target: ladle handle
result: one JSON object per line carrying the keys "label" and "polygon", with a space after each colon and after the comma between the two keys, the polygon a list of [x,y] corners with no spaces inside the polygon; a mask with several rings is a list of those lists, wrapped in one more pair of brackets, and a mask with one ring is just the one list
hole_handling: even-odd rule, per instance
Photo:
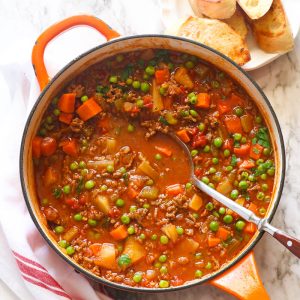
{"label": "ladle handle", "polygon": [[299,258],[300,258],[300,241],[297,239],[280,230],[277,230],[273,235],[274,238],[276,239],[292,253]]}

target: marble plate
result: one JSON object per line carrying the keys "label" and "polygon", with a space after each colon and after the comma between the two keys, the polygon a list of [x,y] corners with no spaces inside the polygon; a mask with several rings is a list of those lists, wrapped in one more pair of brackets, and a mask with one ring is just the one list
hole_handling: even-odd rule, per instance
{"label": "marble plate", "polygon": [[[160,0],[160,5],[162,14],[162,21],[166,29],[167,27],[166,33],[170,34],[174,33],[167,28],[173,28],[177,26],[190,15],[194,15],[188,0]],[[248,34],[247,41],[250,51],[251,56],[251,60],[242,67],[246,70],[250,71],[261,67],[271,62],[279,57],[285,53],[277,53],[273,54],[267,53],[260,49],[257,45],[252,35],[253,34]],[[288,17],[294,38],[295,38],[299,30],[300,24],[300,0],[282,0],[285,8],[286,13]]]}

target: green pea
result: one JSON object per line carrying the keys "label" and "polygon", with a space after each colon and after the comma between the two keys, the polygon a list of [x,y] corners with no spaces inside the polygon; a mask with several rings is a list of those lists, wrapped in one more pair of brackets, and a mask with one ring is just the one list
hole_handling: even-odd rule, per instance
{"label": "green pea", "polygon": [[81,176],[84,176],[88,174],[88,169],[84,168],[86,169],[82,169],[80,173],[81,173]]}
{"label": "green pea", "polygon": [[246,224],[244,221],[240,220],[236,222],[235,226],[238,231],[242,231],[244,228]]}
{"label": "green pea", "polygon": [[117,207],[123,207],[125,205],[125,201],[123,199],[119,198],[120,199],[117,199],[115,204],[116,204]]}
{"label": "green pea", "polygon": [[230,150],[226,149],[225,149],[223,153],[224,155],[224,157],[229,157],[231,153],[230,154]]}
{"label": "green pea", "polygon": [[193,92],[188,94],[188,99],[189,103],[194,104],[198,103],[197,102],[197,97],[195,93]]}
{"label": "green pea", "polygon": [[149,83],[145,82],[144,82],[142,83],[141,84],[141,91],[146,93],[147,92],[150,90],[150,86]]}
{"label": "green pea", "polygon": [[133,81],[132,86],[134,89],[140,89],[141,85],[142,84],[138,81]]}
{"label": "green pea", "polygon": [[160,262],[156,262],[154,265],[155,268],[160,268],[162,264]]}
{"label": "green pea", "polygon": [[64,232],[64,227],[62,226],[56,226],[54,229],[54,231],[58,234],[62,234],[60,233]]}
{"label": "green pea", "polygon": [[113,173],[114,171],[114,166],[112,165],[108,165],[106,168],[107,172],[109,173]]}
{"label": "green pea", "polygon": [[176,230],[178,234],[178,235],[182,235],[184,233],[184,229],[180,226],[176,226]]}
{"label": "green pea", "polygon": [[193,213],[192,216],[196,219],[200,218],[199,217],[199,214],[197,213]]}
{"label": "green pea", "polygon": [[214,204],[212,202],[208,202],[205,207],[208,211],[212,211],[214,208]]}
{"label": "green pea", "polygon": [[209,172],[211,174],[212,174],[216,173],[216,169],[214,167],[210,167]]}
{"label": "green pea", "polygon": [[131,124],[129,124],[127,128],[127,131],[131,133],[135,131],[135,126]]}
{"label": "green pea", "polygon": [[66,249],[66,253],[71,256],[72,255],[76,252],[75,251],[74,247],[70,246],[69,245]]}
{"label": "green pea", "polygon": [[192,69],[194,67],[194,63],[192,61],[188,61],[185,63],[185,67],[189,69]]}
{"label": "green pea", "polygon": [[213,142],[213,143],[216,148],[220,148],[222,146],[223,142],[222,138],[220,137],[218,137],[214,139]]}
{"label": "green pea", "polygon": [[209,145],[206,145],[203,150],[203,152],[207,153],[211,151],[209,150],[211,150]]}
{"label": "green pea", "polygon": [[68,242],[65,240],[60,240],[58,243],[59,246],[63,248],[67,248],[68,246]]}
{"label": "green pea", "polygon": [[189,116],[189,111],[187,110],[182,110],[181,109],[180,114],[182,117],[186,117]]}
{"label": "green pea", "polygon": [[185,187],[188,191],[192,186],[192,183],[188,182],[189,183],[186,183]]}
{"label": "green pea", "polygon": [[121,222],[124,224],[129,224],[131,220],[129,216],[127,214],[123,214],[121,217]]}
{"label": "green pea", "polygon": [[259,200],[263,200],[265,198],[265,194],[262,192],[258,192],[256,196],[257,199]]}
{"label": "green pea", "polygon": [[110,76],[109,81],[111,83],[117,83],[118,81],[118,80],[117,76]]}
{"label": "green pea", "polygon": [[142,108],[144,105],[144,101],[141,99],[140,99],[136,101],[137,107]]}
{"label": "green pea", "polygon": [[207,262],[206,267],[205,265],[205,269],[211,269],[212,267],[212,263],[211,262]]}
{"label": "green pea", "polygon": [[62,189],[64,194],[69,194],[71,191],[71,186],[69,185],[65,185]]}
{"label": "green pea", "polygon": [[221,215],[225,214],[226,210],[224,207],[220,207],[218,211],[220,215],[221,213]]}
{"label": "green pea", "polygon": [[205,124],[204,123],[200,123],[198,126],[198,128],[202,133],[205,129]]}
{"label": "green pea", "polygon": [[133,234],[135,233],[135,229],[134,226],[129,226],[127,230],[128,234],[132,235]]}
{"label": "green pea", "polygon": [[247,181],[243,180],[239,182],[239,188],[243,190],[246,190],[248,188],[248,184]]}
{"label": "green pea", "polygon": [[248,179],[249,175],[248,172],[245,171],[241,173],[241,177],[244,179]]}
{"label": "green pea", "polygon": [[127,86],[128,85],[132,85],[133,81],[132,78],[127,78],[126,81]]}
{"label": "green pea", "polygon": [[92,189],[93,187],[94,189],[95,183],[93,180],[89,180],[85,182],[85,188],[88,190]]}
{"label": "green pea", "polygon": [[267,186],[269,185],[265,183],[261,185],[261,187],[263,191],[267,191],[269,187]]}
{"label": "green pea", "polygon": [[80,161],[78,165],[80,167],[78,168],[84,169],[86,167],[86,163],[84,161]]}
{"label": "green pea", "polygon": [[201,278],[203,276],[203,272],[200,270],[196,270],[195,273],[195,278]]}
{"label": "green pea", "polygon": [[75,161],[70,164],[70,169],[73,171],[77,169],[78,169],[79,166],[77,162]]}
{"label": "green pea", "polygon": [[86,95],[85,95],[81,97],[81,102],[86,102],[88,100],[88,96]]}
{"label": "green pea", "polygon": [[41,201],[41,205],[44,206],[48,206],[49,205],[49,201],[48,198],[43,198]]}
{"label": "green pea", "polygon": [[214,89],[218,89],[220,87],[220,83],[217,81],[213,80],[212,82],[211,80],[211,85]]}
{"label": "green pea", "polygon": [[264,148],[263,150],[263,154],[266,156],[270,155],[271,151],[271,149],[269,148]]}
{"label": "green pea", "polygon": [[234,112],[236,116],[240,116],[239,117],[243,115],[244,111],[243,108],[242,108],[238,106],[234,108]]}
{"label": "green pea", "polygon": [[155,241],[156,239],[157,241],[157,236],[158,235],[154,234],[151,236],[151,240]]}
{"label": "green pea", "polygon": [[233,135],[234,141],[240,141],[242,137],[243,136],[239,133],[236,133]]}
{"label": "green pea", "polygon": [[270,176],[274,176],[275,172],[275,168],[271,168],[267,170],[267,174]]}
{"label": "green pea", "polygon": [[162,274],[167,274],[168,272],[168,271],[167,267],[163,265],[162,267],[161,265],[160,272]]}
{"label": "green pea", "polygon": [[209,225],[209,228],[214,232],[218,231],[219,227],[219,223],[216,221],[211,221]]}
{"label": "green pea", "polygon": [[101,185],[100,190],[102,191],[106,191],[108,189],[107,185],[103,184],[105,185]]}
{"label": "green pea", "polygon": [[200,259],[202,258],[202,253],[201,252],[197,252],[196,254],[195,252],[195,259],[199,260]]}
{"label": "green pea", "polygon": [[142,273],[140,272],[136,272],[133,277],[133,281],[136,283],[137,283],[141,282],[142,278]]}
{"label": "green pea", "polygon": [[168,288],[169,286],[169,282],[166,280],[160,280],[159,283],[159,287],[162,288]]}
{"label": "green pea", "polygon": [[169,239],[166,235],[162,235],[160,238],[160,243],[163,244],[168,244],[169,240]]}
{"label": "green pea", "polygon": [[267,178],[267,174],[263,173],[265,174],[261,174],[260,177],[262,180],[266,180]]}
{"label": "green pea", "polygon": [[116,61],[118,62],[122,62],[124,58],[124,56],[120,54],[116,56]]}
{"label": "green pea", "polygon": [[149,209],[150,208],[150,204],[148,203],[144,203],[143,206],[143,208]]}
{"label": "green pea", "polygon": [[159,258],[159,262],[163,263],[167,261],[167,256],[163,254],[163,256],[162,254]]}
{"label": "green pea", "polygon": [[194,157],[198,154],[198,150],[194,149],[191,151],[191,156]]}
{"label": "green pea", "polygon": [[167,89],[163,87],[160,87],[159,90],[160,95],[165,96],[167,93]]}
{"label": "green pea", "polygon": [[127,170],[126,169],[125,167],[121,167],[118,171],[122,174],[125,174]]}
{"label": "green pea", "polygon": [[266,213],[266,209],[264,208],[260,208],[259,211],[260,216],[261,215],[265,215]]}
{"label": "green pea", "polygon": [[263,159],[259,159],[257,160],[256,161],[256,165],[261,166],[257,169],[260,171],[264,171],[264,166],[261,164],[265,161]]}
{"label": "green pea", "polygon": [[205,176],[201,178],[201,181],[205,183],[206,184],[208,184],[210,180],[209,179],[209,178]]}
{"label": "green pea", "polygon": [[248,179],[249,181],[254,182],[256,180],[254,175],[252,174],[251,173],[248,177]]}
{"label": "green pea", "polygon": [[59,116],[60,114],[60,110],[56,108],[56,109],[53,110],[53,113],[55,116]]}
{"label": "green pea", "polygon": [[75,221],[81,221],[83,217],[82,216],[80,213],[78,213],[73,216],[73,217]]}
{"label": "green pea", "polygon": [[235,189],[231,191],[230,195],[231,199],[235,200],[236,199],[237,199],[239,194],[238,190]]}
{"label": "green pea", "polygon": [[212,163],[216,165],[217,164],[219,163],[219,159],[215,157],[212,158]]}
{"label": "green pea", "polygon": [[59,100],[58,96],[57,98],[56,96],[54,99],[53,97],[52,103],[53,105],[57,105],[57,104]]}
{"label": "green pea", "polygon": [[261,116],[256,116],[255,118],[255,122],[259,124],[262,123],[262,119]]}
{"label": "green pea", "polygon": [[240,140],[241,144],[243,144],[247,143],[247,138],[246,137],[242,137],[241,142]]}
{"label": "green pea", "polygon": [[215,185],[212,183],[210,183],[207,185],[213,189],[215,189]]}
{"label": "green pea", "polygon": [[98,221],[93,219],[88,219],[88,225],[92,227],[96,227],[98,225]]}
{"label": "green pea", "polygon": [[142,240],[144,240],[146,237],[144,233],[143,233],[141,234],[140,234],[139,238]]}
{"label": "green pea", "polygon": [[150,75],[150,76],[154,75],[155,71],[155,68],[153,66],[149,65],[150,66],[147,66],[145,70],[146,74]]}
{"label": "green pea", "polygon": [[137,207],[133,205],[134,206],[130,206],[129,210],[132,214],[133,213],[137,210]]}
{"label": "green pea", "polygon": [[129,266],[131,263],[131,258],[126,254],[122,254],[118,259],[118,265],[122,268]]}
{"label": "green pea", "polygon": [[152,186],[154,183],[155,182],[151,179],[148,179],[146,183],[147,186]]}
{"label": "green pea", "polygon": [[198,113],[194,110],[190,110],[189,112],[191,116],[196,117],[198,116]]}
{"label": "green pea", "polygon": [[157,154],[159,153],[155,154],[155,157],[153,157],[157,160],[161,160],[162,158],[161,154]]}
{"label": "green pea", "polygon": [[46,121],[46,123],[50,125],[51,124],[53,123],[53,118],[51,116],[47,116]]}
{"label": "green pea", "polygon": [[230,215],[225,215],[223,218],[224,223],[228,224],[232,223],[233,219],[234,218]]}

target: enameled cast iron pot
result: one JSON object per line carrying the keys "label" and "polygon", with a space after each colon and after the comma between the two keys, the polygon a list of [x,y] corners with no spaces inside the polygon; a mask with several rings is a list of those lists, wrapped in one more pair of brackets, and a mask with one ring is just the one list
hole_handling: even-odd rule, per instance
{"label": "enameled cast iron pot", "polygon": [[[28,118],[23,135],[20,154],[20,175],[23,192],[28,209],[34,222],[41,234],[48,243],[67,263],[86,276],[98,282],[113,287],[129,291],[146,292],[158,292],[178,290],[200,284],[209,283],[222,289],[241,299],[264,300],[269,298],[267,293],[263,286],[258,274],[252,249],[262,236],[262,232],[257,232],[243,250],[234,259],[217,271],[209,276],[189,282],[179,286],[166,289],[130,287],[108,281],[95,275],[82,267],[61,251],[53,238],[48,232],[46,220],[39,211],[38,202],[35,186],[31,144],[43,115],[51,100],[64,85],[80,73],[92,65],[110,56],[124,52],[150,48],[161,48],[189,53],[211,63],[234,78],[248,93],[256,103],[265,119],[270,130],[272,142],[275,152],[276,167],[275,182],[272,199],[267,214],[267,218],[270,222],[279,202],[283,186],[285,171],[285,157],[283,140],[281,130],[275,114],[268,100],[258,85],[242,69],[229,59],[220,53],[202,44],[186,39],[173,36],[161,35],[147,35],[131,36],[120,38],[118,33],[113,30],[101,20],[91,16],[82,15],[66,19],[50,27],[40,35],[33,48],[32,59],[34,69],[42,91],[33,108]],[[89,50],[73,60],[67,65],[50,80],[43,61],[44,50],[49,41],[64,31],[78,25],[87,25],[93,27],[106,37],[108,42]]]}

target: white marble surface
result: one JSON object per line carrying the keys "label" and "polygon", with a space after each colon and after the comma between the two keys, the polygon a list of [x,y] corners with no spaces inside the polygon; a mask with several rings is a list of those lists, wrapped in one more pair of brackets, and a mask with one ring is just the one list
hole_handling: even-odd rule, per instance
{"label": "white marble surface", "polygon": [[[93,14],[101,18],[123,35],[129,35],[141,33],[162,33],[164,30],[159,7],[159,1],[141,0],[112,1],[104,0],[99,1],[93,0],[50,0],[0,0],[0,36],[1,40],[0,55],[0,69],[5,69],[12,64],[22,72],[24,65],[30,64],[31,48],[36,38],[47,26],[68,16],[81,13]],[[287,154],[287,170],[284,190],[281,202],[274,218],[273,224],[300,238],[300,178],[299,174],[300,166],[299,154],[300,144],[300,120],[299,116],[300,106],[300,36],[297,37],[294,51],[280,58],[271,64],[250,73],[263,88],[270,100],[282,126]],[[272,300],[289,300],[300,299],[300,262],[275,241],[265,235],[255,249],[255,253],[263,282]],[[114,292],[117,299],[182,299],[183,297],[187,300],[198,299],[206,300],[211,299],[234,299],[211,286],[201,286],[170,294],[152,295],[125,294],[120,292]],[[0,299],[17,299],[9,288],[0,279]],[[82,51],[100,42],[96,40],[82,45],[79,40],[77,50],[70,49],[71,55],[75,55],[77,51]],[[5,242],[1,242],[0,255],[5,252]],[[57,53],[55,49],[49,49],[49,53]],[[18,79],[12,84],[19,84]],[[6,263],[0,260],[0,265]],[[53,73],[58,70],[52,70]]]}

